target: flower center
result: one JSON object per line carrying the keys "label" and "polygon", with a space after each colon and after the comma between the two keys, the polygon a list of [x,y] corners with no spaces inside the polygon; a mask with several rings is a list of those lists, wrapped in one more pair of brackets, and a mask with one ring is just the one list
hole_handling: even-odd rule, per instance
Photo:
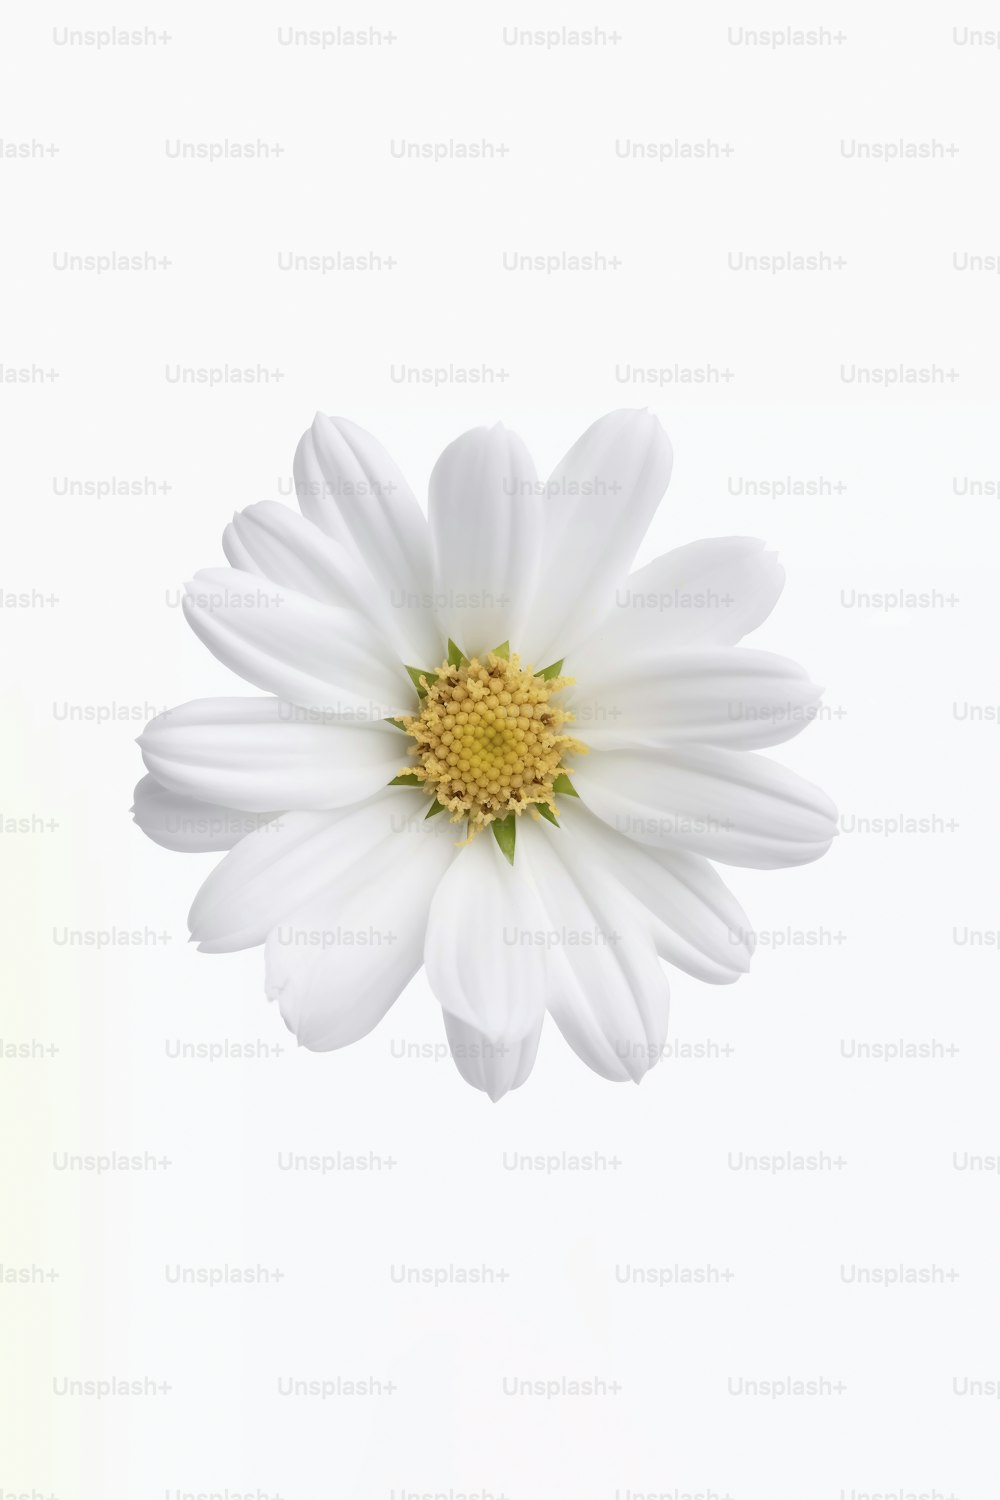
{"label": "flower center", "polygon": [[457,821],[468,816],[470,838],[496,820],[526,810],[542,805],[554,810],[558,778],[567,774],[562,759],[567,752],[586,753],[586,747],[559,731],[574,716],[552,705],[551,698],[575,679],[567,677],[543,677],[521,667],[518,656],[489,653],[483,662],[475,658],[456,666],[449,662],[419,680],[426,690],[420,715],[399,721],[415,742],[421,766],[407,768]]}

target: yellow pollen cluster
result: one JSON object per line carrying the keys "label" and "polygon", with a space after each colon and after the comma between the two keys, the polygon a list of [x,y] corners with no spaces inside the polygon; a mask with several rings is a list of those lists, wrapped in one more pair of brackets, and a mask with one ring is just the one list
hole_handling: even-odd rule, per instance
{"label": "yellow pollen cluster", "polygon": [[420,765],[403,767],[404,772],[415,776],[456,821],[468,817],[470,838],[496,820],[543,803],[555,808],[554,781],[567,771],[561,760],[566,752],[586,753],[586,747],[558,731],[574,716],[552,705],[551,698],[574,679],[566,677],[543,678],[521,668],[516,653],[507,659],[491,652],[482,663],[475,658],[456,667],[447,662],[420,681],[427,689],[420,715],[399,721],[415,741]]}

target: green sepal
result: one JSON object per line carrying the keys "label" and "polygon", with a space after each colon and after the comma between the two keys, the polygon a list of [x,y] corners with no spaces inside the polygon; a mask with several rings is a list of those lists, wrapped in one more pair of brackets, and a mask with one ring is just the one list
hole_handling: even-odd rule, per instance
{"label": "green sepal", "polygon": [[454,667],[461,667],[468,664],[468,660],[459,647],[449,637],[447,659],[450,665]]}
{"label": "green sepal", "polygon": [[534,805],[541,816],[545,818],[558,828],[560,826],[554,811],[549,804],[539,803]]}
{"label": "green sepal", "polygon": [[579,794],[573,786],[568,776],[561,772],[555,779],[553,783],[553,788],[554,792],[579,798]]}
{"label": "green sepal", "polygon": [[516,835],[516,813],[511,813],[502,819],[494,820],[490,825],[494,836],[502,852],[512,867],[514,862]]}
{"label": "green sepal", "polygon": [[425,821],[445,810],[442,804],[435,798],[425,817]]}
{"label": "green sepal", "polygon": [[559,677],[564,663],[564,658],[552,664],[534,675],[547,680]]}
{"label": "green sepal", "polygon": [[488,653],[502,660],[509,660],[510,654],[510,650],[509,641],[505,641]]}
{"label": "green sepal", "polygon": [[437,674],[432,672],[410,666],[405,667],[420,697],[426,696],[427,690],[420,681],[422,677],[426,679],[428,687],[433,686],[437,679]]}
{"label": "green sepal", "polygon": [[403,732],[408,733],[404,724],[403,721],[397,718],[389,717],[383,721],[387,722]]}
{"label": "green sepal", "polygon": [[424,783],[422,779],[411,773],[406,773],[398,776],[387,784],[391,786],[423,787]]}

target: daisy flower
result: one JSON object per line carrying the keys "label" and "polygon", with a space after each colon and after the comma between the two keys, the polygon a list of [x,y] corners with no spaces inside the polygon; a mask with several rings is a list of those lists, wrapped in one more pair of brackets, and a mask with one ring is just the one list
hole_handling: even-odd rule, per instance
{"label": "daisy flower", "polygon": [[185,615],[210,652],[263,695],[194,700],[151,720],[139,740],[148,775],[137,786],[133,817],[147,835],[170,849],[228,851],[198,891],[189,917],[192,939],[208,954],[264,946],[267,992],[301,1045],[322,1052],[359,1040],[376,1026],[423,963],[461,1076],[496,1100],[529,1077],[546,1012],[581,1060],[608,1080],[639,1080],[664,1049],[669,989],[661,959],[708,983],[731,983],[750,965],[751,925],[710,861],[764,869],[801,864],[823,855],[835,833],[835,809],[823,792],[757,751],[790,738],[814,716],[821,692],[793,661],[737,644],[771,612],[784,581],[777,559],[753,538],[723,538],[687,544],[630,573],[631,564],[671,476],[671,444],[651,413],[623,409],[591,425],[543,484],[522,441],[500,425],[466,432],[444,451],[430,478],[428,517],[377,440],[349,421],[318,415],[296,450],[294,473],[301,515],[270,501],[240,511],[222,536],[229,567],[200,572],[186,588]]}

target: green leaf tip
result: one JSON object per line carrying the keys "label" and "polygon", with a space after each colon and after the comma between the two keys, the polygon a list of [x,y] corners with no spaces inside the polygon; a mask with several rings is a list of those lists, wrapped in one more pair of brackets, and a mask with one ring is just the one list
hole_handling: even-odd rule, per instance
{"label": "green leaf tip", "polygon": [[420,697],[426,696],[427,690],[421,682],[421,678],[425,679],[428,687],[433,686],[437,679],[436,673],[407,665],[406,669]]}
{"label": "green leaf tip", "polygon": [[541,679],[549,680],[559,676],[564,664],[564,659],[561,659],[536,674]]}
{"label": "green leaf tip", "polygon": [[553,788],[554,792],[575,797],[579,797],[579,793],[575,789],[567,775],[560,773],[555,779],[553,783]]}
{"label": "green leaf tip", "polygon": [[468,659],[454,641],[449,638],[447,659],[450,665],[454,667],[460,667],[464,665],[468,665]]}
{"label": "green leaf tip", "polygon": [[494,836],[502,852],[512,867],[514,863],[516,836],[516,813],[510,813],[505,818],[494,820],[490,825]]}
{"label": "green leaf tip", "polygon": [[556,827],[560,827],[557,818],[553,809],[549,804],[539,803],[535,805],[540,815],[545,818]]}
{"label": "green leaf tip", "polygon": [[423,785],[423,781],[414,774],[406,773],[398,776],[388,783],[389,786],[397,786],[420,787]]}
{"label": "green leaf tip", "polygon": [[435,798],[425,817],[425,821],[445,810],[442,804]]}
{"label": "green leaf tip", "polygon": [[401,731],[405,733],[408,732],[403,721],[398,718],[390,717],[383,722],[387,722]]}
{"label": "green leaf tip", "polygon": [[509,660],[510,654],[510,648],[509,641],[505,641],[492,650],[490,654],[502,660]]}

